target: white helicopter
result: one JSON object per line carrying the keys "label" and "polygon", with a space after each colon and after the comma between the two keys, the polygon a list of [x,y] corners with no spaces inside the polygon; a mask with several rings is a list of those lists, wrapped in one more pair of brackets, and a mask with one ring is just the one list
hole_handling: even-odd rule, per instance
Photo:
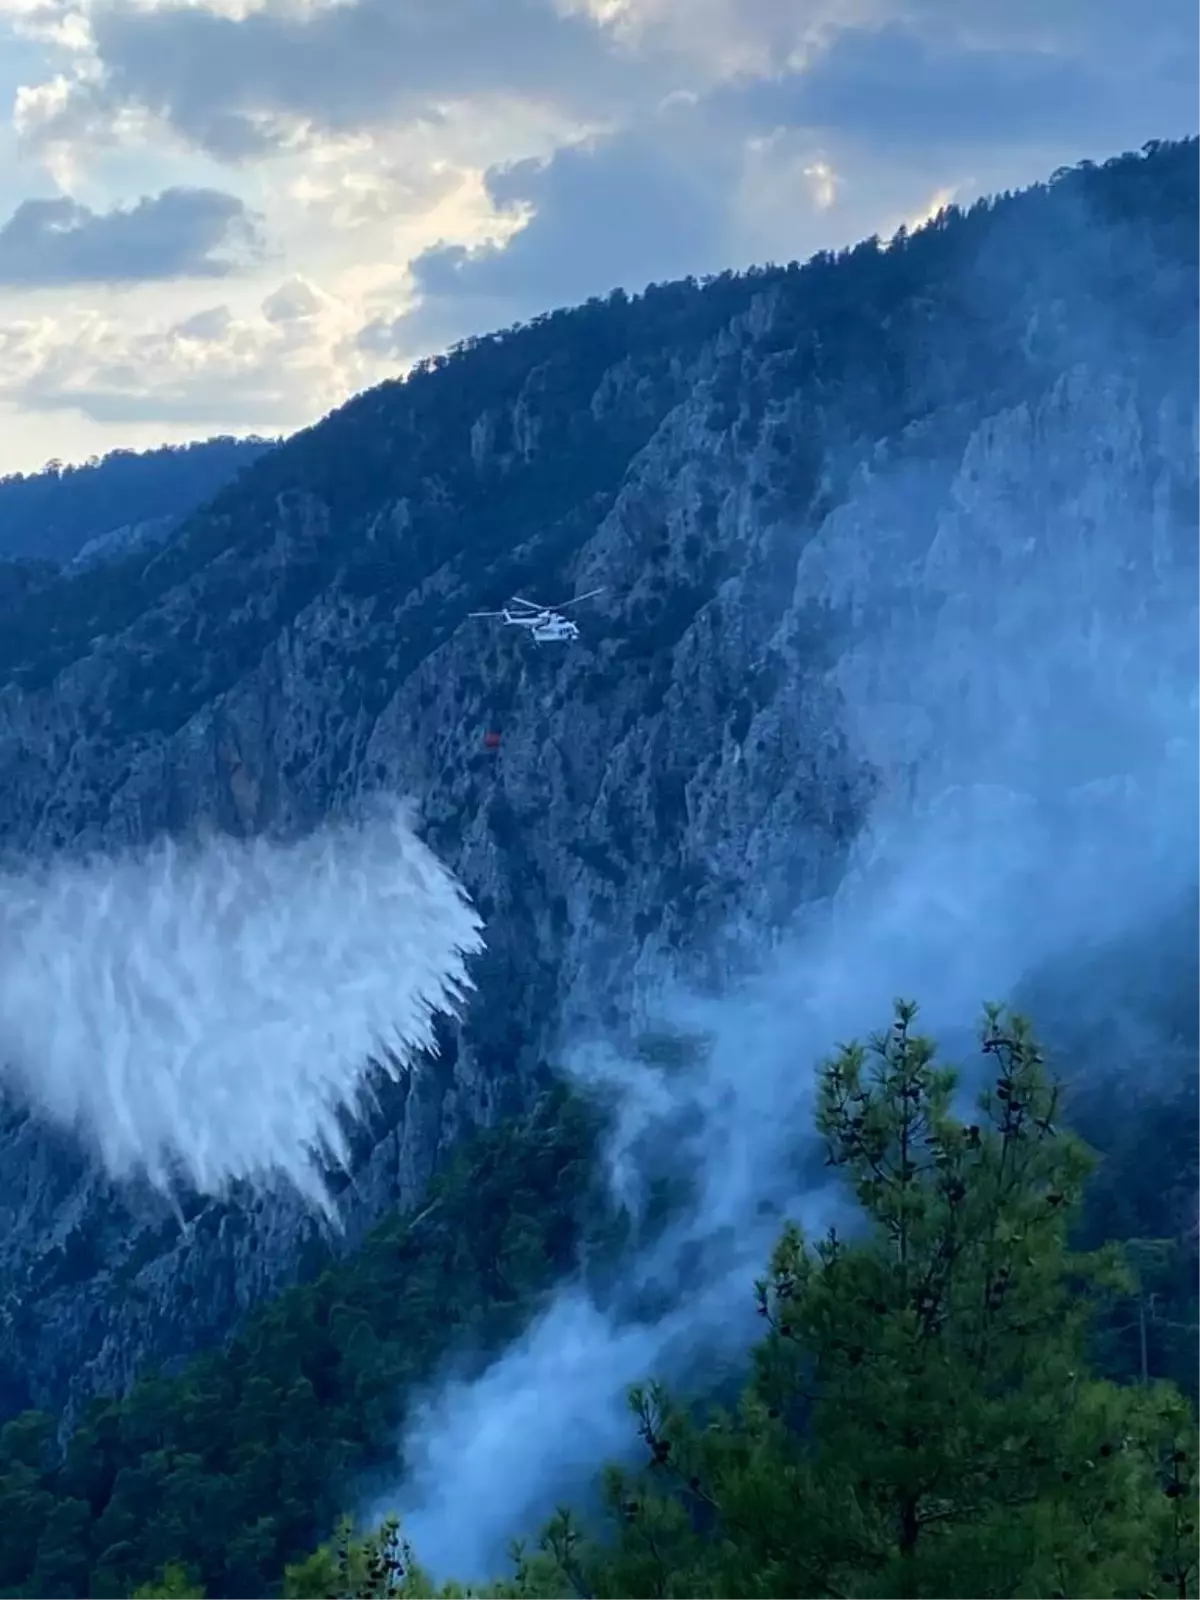
{"label": "white helicopter", "polygon": [[542,607],[518,596],[511,600],[508,606],[495,611],[482,611],[469,614],[474,618],[501,619],[504,625],[528,629],[535,643],[572,641],[579,638],[579,628],[575,622],[561,613],[601,593],[603,589],[597,588],[555,607]]}

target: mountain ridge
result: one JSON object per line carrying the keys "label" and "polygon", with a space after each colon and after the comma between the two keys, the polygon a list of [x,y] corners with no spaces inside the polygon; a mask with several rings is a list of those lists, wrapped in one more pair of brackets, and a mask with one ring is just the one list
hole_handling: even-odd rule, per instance
{"label": "mountain ridge", "polygon": [[143,451],[117,450],[75,466],[52,462],[38,472],[0,475],[0,561],[30,562],[77,568],[168,537],[183,518],[274,445],[263,438],[215,437],[181,446],[168,446]]}
{"label": "mountain ridge", "polygon": [[[981,562],[1019,592],[1022,559],[1069,582],[1084,549],[1095,573],[1096,638],[1113,638],[1116,573],[1152,614],[1194,571],[1195,410],[1181,330],[1195,323],[1196,141],[1061,173],[1053,183],[812,263],[601,301],[489,339],[362,396],[260,459],[154,552],[129,555],[0,605],[0,842],[11,858],[123,848],[163,832],[304,830],[377,788],[419,797],[427,837],[467,884],[489,926],[476,1003],[428,1077],[385,1099],[346,1199],[350,1243],[391,1206],[412,1202],[461,1130],[522,1106],[564,1036],[586,1029],[636,1030],[666,973],[699,981],[755,959],[800,906],[828,898],[854,861],[853,843],[871,807],[939,751],[939,718],[1009,715],[1004,684],[968,686],[965,711],[940,681],[881,692],[913,631],[932,631],[947,662],[971,663]],[[290,1200],[207,1208],[212,1228],[170,1240],[160,1205],[112,1189],[12,1106],[4,1121],[0,1267],[16,1286],[22,1313],[0,1328],[0,1372],[40,1404],[72,1408],[98,1389],[123,1387],[144,1358],[177,1355],[222,1335],[244,1307],[295,1276],[313,1232]],[[551,600],[600,585],[577,649],[541,654],[467,615],[520,591]],[[102,1214],[98,1242],[76,1280],[39,1289],[35,1261],[68,1232]],[[141,1249],[144,1299],[128,1296],[116,1273]],[[1015,560],[1011,518],[1024,517],[1032,545]],[[1122,505],[1138,509],[1130,528],[1104,525]],[[184,1281],[196,1292],[186,1319],[173,1299]],[[242,1218],[261,1250],[235,1242]]]}

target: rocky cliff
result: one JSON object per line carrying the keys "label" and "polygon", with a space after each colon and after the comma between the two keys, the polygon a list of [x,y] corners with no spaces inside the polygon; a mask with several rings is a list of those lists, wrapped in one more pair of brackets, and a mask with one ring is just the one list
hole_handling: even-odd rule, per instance
{"label": "rocky cliff", "polygon": [[[894,795],[955,784],[954,754],[997,738],[1038,767],[1080,676],[1119,699],[1124,656],[1194,603],[1196,570],[1196,148],[1185,144],[1062,175],[1043,189],[943,217],[916,235],[785,268],[613,297],[470,346],[352,404],[260,460],[170,543],[0,605],[0,834],[12,855],[121,845],[165,831],[303,829],[379,787],[416,797],[429,840],[467,884],[489,926],[477,997],[435,1069],[390,1097],[361,1139],[356,1183],[344,1196],[350,1242],[390,1206],[416,1198],[449,1140],[523,1102],[565,1028],[624,1025],[644,984],[673,969],[724,971],[838,883],[867,811]],[[0,1124],[0,1398],[60,1407],[127,1381],[147,1356],[170,1358],[224,1334],[239,1310],[307,1268],[317,1227],[287,1195],[194,1207],[185,1231],[152,1196],[110,1188],[81,1151],[10,1104]],[[550,602],[599,586],[576,645],[556,649],[467,617],[520,591]],[[1022,640],[1050,629],[1056,644],[1032,702]],[[1069,783],[1086,788],[1114,776],[1073,737]],[[1196,668],[1170,646],[1157,662],[1167,700]],[[995,629],[994,671],[979,671],[979,639]]]}

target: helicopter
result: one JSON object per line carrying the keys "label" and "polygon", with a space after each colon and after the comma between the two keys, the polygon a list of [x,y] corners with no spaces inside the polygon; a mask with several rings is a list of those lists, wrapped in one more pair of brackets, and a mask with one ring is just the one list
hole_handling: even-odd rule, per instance
{"label": "helicopter", "polygon": [[471,617],[485,619],[501,619],[504,625],[528,629],[535,643],[567,642],[579,639],[579,628],[575,622],[562,614],[566,610],[601,593],[602,589],[598,588],[553,607],[543,607],[517,596],[500,610],[469,613]]}

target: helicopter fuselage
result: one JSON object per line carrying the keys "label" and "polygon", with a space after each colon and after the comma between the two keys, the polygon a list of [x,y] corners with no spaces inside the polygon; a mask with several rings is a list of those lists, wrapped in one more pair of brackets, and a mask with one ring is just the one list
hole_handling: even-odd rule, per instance
{"label": "helicopter fuselage", "polygon": [[536,642],[563,642],[579,638],[579,626],[570,620],[550,611],[533,614],[515,614],[506,609],[501,614],[504,624],[527,629]]}

